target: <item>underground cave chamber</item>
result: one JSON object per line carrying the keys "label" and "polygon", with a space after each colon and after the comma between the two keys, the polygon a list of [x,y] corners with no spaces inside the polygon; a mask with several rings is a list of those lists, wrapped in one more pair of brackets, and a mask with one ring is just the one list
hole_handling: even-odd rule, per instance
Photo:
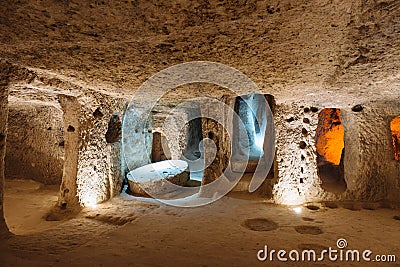
{"label": "underground cave chamber", "polygon": [[[322,183],[322,188],[328,192],[343,194],[348,188],[344,178],[343,165],[345,153],[344,132],[343,124],[348,121],[350,117],[364,116],[364,113],[343,111],[346,116],[342,121],[342,110],[337,108],[327,108],[311,113],[307,112],[309,139],[315,139],[315,144],[305,139],[310,146],[302,150],[308,159],[303,162],[308,162],[304,174],[305,178],[298,184],[285,184],[285,181],[292,181],[291,176],[293,171],[300,166],[293,161],[293,157],[300,157],[294,152],[298,151],[297,144],[293,142],[293,148],[289,142],[287,127],[294,130],[290,133],[296,141],[303,138],[300,125],[286,120],[288,114],[294,114],[299,123],[304,122],[298,114],[302,114],[303,107],[290,104],[290,109],[281,104],[276,106],[277,114],[273,116],[276,121],[277,129],[280,133],[279,162],[275,161],[267,178],[275,178],[280,183],[277,190],[263,197],[275,199],[276,193],[284,192],[288,188],[299,188],[305,192],[311,192],[307,186],[317,180],[313,175],[316,171]],[[84,135],[90,131],[80,131],[80,124],[75,121],[79,118],[78,114],[69,112],[69,119],[65,121],[65,109],[43,108],[43,110],[54,110],[54,116],[47,112],[37,115],[42,121],[23,129],[21,125],[33,124],[34,120],[22,122],[12,122],[17,118],[26,116],[17,116],[11,102],[10,109],[10,119],[8,144],[10,153],[14,153],[12,141],[26,148],[31,146],[28,142],[50,146],[45,148],[43,156],[35,156],[34,159],[42,159],[41,163],[52,164],[58,163],[50,157],[55,153],[64,150],[72,141],[88,138]],[[275,109],[272,96],[255,94],[232,98],[228,101],[245,126],[242,130],[234,117],[227,118],[233,129],[233,147],[231,158],[233,164],[241,164],[247,157],[250,162],[246,167],[245,177],[251,177],[252,172],[259,163],[259,158],[263,157],[262,148],[265,137],[266,120],[264,108],[257,104],[265,98],[271,110]],[[221,130],[216,127],[204,128],[203,117],[188,120],[180,133],[175,132],[172,137],[175,143],[180,145],[170,147],[164,144],[168,141],[163,133],[155,128],[138,130],[138,132],[152,137],[151,146],[142,150],[136,150],[133,159],[138,156],[145,156],[148,150],[152,162],[158,162],[173,159],[172,154],[178,155],[177,150],[181,152],[182,157],[176,159],[190,161],[203,160],[204,147],[202,141],[204,137],[216,140],[221,139]],[[96,150],[87,151],[91,158],[80,160],[72,168],[77,169],[80,183],[88,186],[94,183],[104,183],[105,190],[110,190],[109,178],[115,180],[117,194],[104,193],[105,198],[97,201],[97,197],[93,202],[99,203],[119,194],[121,188],[117,183],[124,175],[123,171],[115,171],[103,176],[89,175],[94,172],[101,174],[105,168],[96,168],[99,162],[113,166],[116,170],[121,167],[120,141],[118,137],[111,142],[106,141],[105,135],[109,119],[111,114],[120,110],[111,110],[107,116],[98,117],[95,108],[91,107],[87,114],[87,118],[94,122],[84,127],[95,127],[96,133],[94,144],[101,144],[104,154],[100,157]],[[393,157],[393,147],[396,160],[399,156],[399,117],[390,116],[391,120],[390,126],[393,144],[388,145],[385,151]],[[351,145],[355,152],[359,152],[357,136],[353,134],[346,144],[349,152]],[[203,174],[199,172],[197,178],[191,174],[189,181],[194,180],[199,183],[183,186],[197,186],[204,179]],[[25,143],[21,141],[15,142],[16,131],[21,138],[27,137],[36,139]],[[100,188],[92,186],[87,195],[103,194]],[[68,153],[75,155],[87,147],[76,147]],[[53,185],[59,187],[63,170],[60,164],[58,180]],[[348,125],[362,132],[364,123]],[[84,194],[79,193],[78,197],[83,206],[87,205]],[[224,147],[228,144],[219,142],[220,152],[225,153]],[[53,198],[56,203],[59,192],[56,187]],[[149,163],[149,161],[138,162],[139,167]],[[317,166],[313,162],[315,155],[317,160]],[[320,188],[315,186],[317,192],[321,192]],[[304,199],[313,199],[307,195]],[[28,131],[22,134],[17,131]],[[68,164],[74,163],[68,159]],[[43,171],[49,170],[44,166]],[[77,177],[70,176],[78,181]],[[90,173],[84,171],[91,169]],[[317,125],[315,130],[312,125]],[[243,139],[250,140],[246,143]],[[243,186],[243,191],[248,189]],[[27,112],[35,114],[31,110]],[[107,161],[102,160],[107,157]],[[311,153],[315,150],[316,154]],[[272,187],[276,185],[275,181]]]}

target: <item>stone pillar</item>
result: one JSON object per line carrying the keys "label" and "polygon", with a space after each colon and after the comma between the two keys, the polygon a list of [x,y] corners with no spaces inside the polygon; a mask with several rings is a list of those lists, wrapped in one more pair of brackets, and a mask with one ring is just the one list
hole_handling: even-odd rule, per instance
{"label": "stone pillar", "polygon": [[334,197],[333,194],[325,192],[321,187],[321,182],[317,173],[317,167],[315,138],[316,130],[318,123],[318,114],[321,108],[311,108],[308,106],[300,106],[296,103],[285,103],[276,106],[275,124],[277,145],[276,158],[279,178],[273,189],[274,201],[279,204],[283,204],[294,205],[314,201],[328,200]]}
{"label": "stone pillar", "polygon": [[123,180],[125,176],[125,169],[122,162],[123,158],[121,151],[121,142],[116,142],[108,145],[108,149],[109,151],[107,156],[108,168],[108,178],[110,185],[110,193],[109,197],[112,198],[120,194],[122,188]]}
{"label": "stone pillar", "polygon": [[90,94],[85,94],[74,96],[60,95],[59,98],[64,114],[65,134],[65,161],[63,179],[60,192],[59,205],[74,205],[78,203],[83,206],[92,206],[105,201],[118,194],[121,189],[123,176],[125,172],[124,167],[120,141],[121,136],[121,114],[116,118],[117,113],[122,114],[125,108],[126,99],[92,91]]}
{"label": "stone pillar", "polygon": [[59,101],[63,110],[64,128],[64,153],[65,161],[63,171],[62,182],[60,188],[60,194],[58,202],[58,206],[63,209],[72,207],[73,208],[78,207],[77,185],[76,181],[78,166],[78,158],[80,143],[80,126],[79,119],[81,112],[81,107],[76,97],[68,95],[59,95]]}
{"label": "stone pillar", "polygon": [[231,141],[228,132],[232,127],[232,121],[228,118],[230,98],[227,96],[223,96],[221,100],[217,102],[211,101],[201,103],[202,123],[203,138],[209,139],[216,145],[207,145],[207,142],[204,142],[204,151],[205,167],[202,184],[208,184],[214,181],[220,177],[228,166],[231,152]]}

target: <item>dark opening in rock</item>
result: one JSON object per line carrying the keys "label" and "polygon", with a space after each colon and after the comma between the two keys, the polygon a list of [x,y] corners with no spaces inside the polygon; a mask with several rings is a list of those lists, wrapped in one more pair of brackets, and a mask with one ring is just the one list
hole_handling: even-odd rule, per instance
{"label": "dark opening in rock", "polygon": [[71,125],[69,125],[67,129],[68,132],[74,132],[75,131],[75,127],[74,127]]}
{"label": "dark opening in rock", "polygon": [[122,129],[122,123],[119,115],[117,114],[113,114],[110,119],[108,126],[107,133],[106,131],[105,138],[107,143],[114,143],[119,141],[121,137]]}
{"label": "dark opening in rock", "polygon": [[400,116],[398,116],[391,121],[390,126],[392,137],[392,141],[394,152],[394,159],[396,160],[400,160]]}
{"label": "dark opening in rock", "polygon": [[100,118],[104,116],[102,112],[100,111],[100,107],[99,107],[93,112],[93,116],[96,118]]}
{"label": "dark opening in rock", "polygon": [[295,118],[291,117],[285,120],[288,122],[289,122],[289,123],[294,121],[294,119]]}
{"label": "dark opening in rock", "polygon": [[301,149],[305,149],[307,147],[307,143],[304,141],[300,141],[299,146]]}
{"label": "dark opening in rock", "polygon": [[316,143],[318,175],[322,182],[321,186],[326,190],[335,193],[340,193],[345,191],[347,187],[344,177],[344,168],[343,164],[344,152],[344,129],[341,120],[340,110],[335,108],[326,108],[321,111],[319,115],[315,139]]}
{"label": "dark opening in rock", "polygon": [[362,111],[364,107],[363,106],[358,104],[359,105],[354,105],[356,106],[352,107],[352,111],[355,112],[361,112]]}
{"label": "dark opening in rock", "polygon": [[303,136],[306,136],[304,137],[308,136],[308,131],[304,128],[302,128],[302,132]]}

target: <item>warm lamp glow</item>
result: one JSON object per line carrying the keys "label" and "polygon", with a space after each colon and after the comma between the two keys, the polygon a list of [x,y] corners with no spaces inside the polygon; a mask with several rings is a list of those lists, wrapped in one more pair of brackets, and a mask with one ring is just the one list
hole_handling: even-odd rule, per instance
{"label": "warm lamp glow", "polygon": [[302,212],[302,207],[294,207],[293,210],[296,214],[301,214]]}
{"label": "warm lamp glow", "polygon": [[394,157],[396,160],[400,160],[400,116],[398,116],[391,121],[390,126],[391,131],[392,135],[392,140],[394,151]]}
{"label": "warm lamp glow", "polygon": [[333,108],[326,108],[321,111],[319,115],[319,121],[317,130],[316,143],[317,153],[325,158],[325,160],[339,166],[342,153],[344,146],[344,128],[340,118],[340,110]]}
{"label": "warm lamp glow", "polygon": [[280,204],[292,206],[300,205],[304,203],[305,201],[304,197],[300,196],[300,195],[297,189],[295,191],[294,189],[292,190],[289,189],[282,192]]}
{"label": "warm lamp glow", "polygon": [[97,205],[97,199],[95,195],[85,195],[84,199],[82,199],[82,202],[83,206],[88,207],[95,208]]}

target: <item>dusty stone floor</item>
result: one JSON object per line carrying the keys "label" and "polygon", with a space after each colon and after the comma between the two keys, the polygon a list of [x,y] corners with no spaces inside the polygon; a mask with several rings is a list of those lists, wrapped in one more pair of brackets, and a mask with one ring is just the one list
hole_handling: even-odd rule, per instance
{"label": "dusty stone floor", "polygon": [[[312,249],[320,251],[329,247],[336,248],[336,241],[340,238],[345,238],[348,244],[347,249],[372,250],[374,255],[381,254],[397,255],[397,263],[369,263],[368,266],[399,266],[400,250],[400,233],[396,230],[400,227],[399,210],[388,209],[371,206],[360,209],[353,205],[343,205],[337,208],[331,203],[330,208],[317,204],[295,210],[291,207],[274,205],[263,199],[232,194],[210,205],[190,209],[165,206],[154,201],[130,197],[124,194],[106,203],[85,209],[75,218],[62,222],[46,222],[43,218],[35,220],[36,224],[18,224],[12,223],[20,219],[39,218],[47,212],[42,204],[40,209],[34,208],[35,203],[54,200],[54,191],[47,188],[37,188],[38,185],[25,181],[13,181],[7,183],[6,200],[6,215],[13,231],[18,234],[1,243],[1,266],[244,266],[285,266],[289,263],[281,263],[275,258],[273,262],[258,262],[256,253],[267,245],[269,249],[301,250]],[[313,264],[317,266],[343,266],[343,263],[326,261]],[[20,200],[29,198],[33,200],[24,208],[20,208]],[[345,266],[365,266],[365,262],[349,262]],[[308,262],[300,264],[291,262],[293,266],[303,265],[308,266]]]}
{"label": "dusty stone floor", "polygon": [[56,221],[47,221],[43,218],[50,209],[57,202],[59,185],[46,185],[30,180],[7,180],[6,183],[5,194],[4,209],[7,215],[7,223],[12,233],[19,235],[25,235],[43,231],[60,223]]}

